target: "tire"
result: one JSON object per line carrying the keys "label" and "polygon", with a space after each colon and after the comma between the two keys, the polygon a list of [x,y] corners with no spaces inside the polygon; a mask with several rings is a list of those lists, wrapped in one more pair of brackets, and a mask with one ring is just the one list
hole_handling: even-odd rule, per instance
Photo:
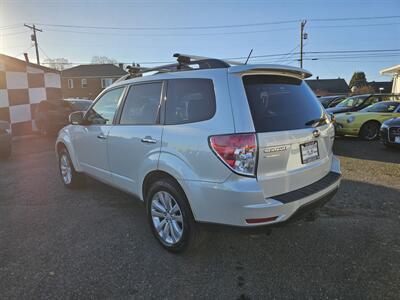
{"label": "tire", "polygon": [[78,188],[83,186],[85,182],[85,178],[84,174],[76,171],[74,167],[69,154],[66,148],[62,148],[59,152],[58,158],[59,170],[61,179],[64,185],[68,188],[75,189],[73,188]]}
{"label": "tire", "polygon": [[[146,194],[146,208],[148,221],[153,234],[160,244],[167,250],[171,252],[176,253],[195,249],[200,240],[200,231],[195,221],[190,207],[186,197],[180,186],[173,180],[169,178],[161,178],[152,184]],[[159,229],[156,228],[160,225]]]}
{"label": "tire", "polygon": [[371,141],[377,139],[379,136],[380,124],[377,122],[370,121],[362,125],[361,129],[360,130],[359,137],[364,140]]}

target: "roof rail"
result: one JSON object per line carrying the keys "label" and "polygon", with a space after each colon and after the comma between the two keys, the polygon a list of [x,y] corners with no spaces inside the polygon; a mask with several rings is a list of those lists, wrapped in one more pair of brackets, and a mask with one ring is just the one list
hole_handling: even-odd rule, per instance
{"label": "roof rail", "polygon": [[245,64],[240,62],[234,61],[224,60],[207,57],[185,54],[176,53],[172,56],[177,58],[177,63],[168,64],[149,68],[147,67],[141,67],[140,65],[136,64],[127,67],[128,74],[121,77],[116,82],[122,81],[137,77],[141,77],[144,73],[153,72],[161,73],[183,71],[195,70],[206,69],[227,68],[233,65],[243,65]]}

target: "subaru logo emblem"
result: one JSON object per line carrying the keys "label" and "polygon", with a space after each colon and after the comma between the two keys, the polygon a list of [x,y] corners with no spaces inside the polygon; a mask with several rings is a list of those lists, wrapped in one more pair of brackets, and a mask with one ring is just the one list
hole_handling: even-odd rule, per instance
{"label": "subaru logo emblem", "polygon": [[319,137],[320,135],[320,131],[318,130],[314,130],[313,133],[314,138],[315,137]]}

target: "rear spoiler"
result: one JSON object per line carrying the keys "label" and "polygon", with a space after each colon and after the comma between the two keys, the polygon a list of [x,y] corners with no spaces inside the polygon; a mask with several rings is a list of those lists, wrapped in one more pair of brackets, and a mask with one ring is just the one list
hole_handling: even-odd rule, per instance
{"label": "rear spoiler", "polygon": [[242,73],[263,72],[261,71],[270,72],[276,72],[284,74],[292,75],[296,75],[303,78],[308,78],[312,76],[312,73],[304,69],[290,66],[273,64],[258,64],[250,65],[252,64],[248,65],[244,65],[234,66],[228,68],[228,72],[234,74],[238,73]]}

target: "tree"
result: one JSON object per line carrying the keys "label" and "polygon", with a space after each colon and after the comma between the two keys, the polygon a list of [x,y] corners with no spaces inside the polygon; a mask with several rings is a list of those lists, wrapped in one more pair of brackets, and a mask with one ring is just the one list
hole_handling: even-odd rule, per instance
{"label": "tree", "polygon": [[366,77],[364,72],[355,72],[352,77],[349,85],[351,89],[354,86],[358,88],[362,87],[367,85],[367,82]]}
{"label": "tree", "polygon": [[69,63],[68,59],[64,58],[56,58],[54,59],[46,59],[44,62],[44,64],[51,68],[61,71],[70,67],[73,64]]}
{"label": "tree", "polygon": [[91,61],[93,65],[94,64],[118,64],[117,60],[113,59],[115,58],[110,58],[106,56],[93,56]]}

